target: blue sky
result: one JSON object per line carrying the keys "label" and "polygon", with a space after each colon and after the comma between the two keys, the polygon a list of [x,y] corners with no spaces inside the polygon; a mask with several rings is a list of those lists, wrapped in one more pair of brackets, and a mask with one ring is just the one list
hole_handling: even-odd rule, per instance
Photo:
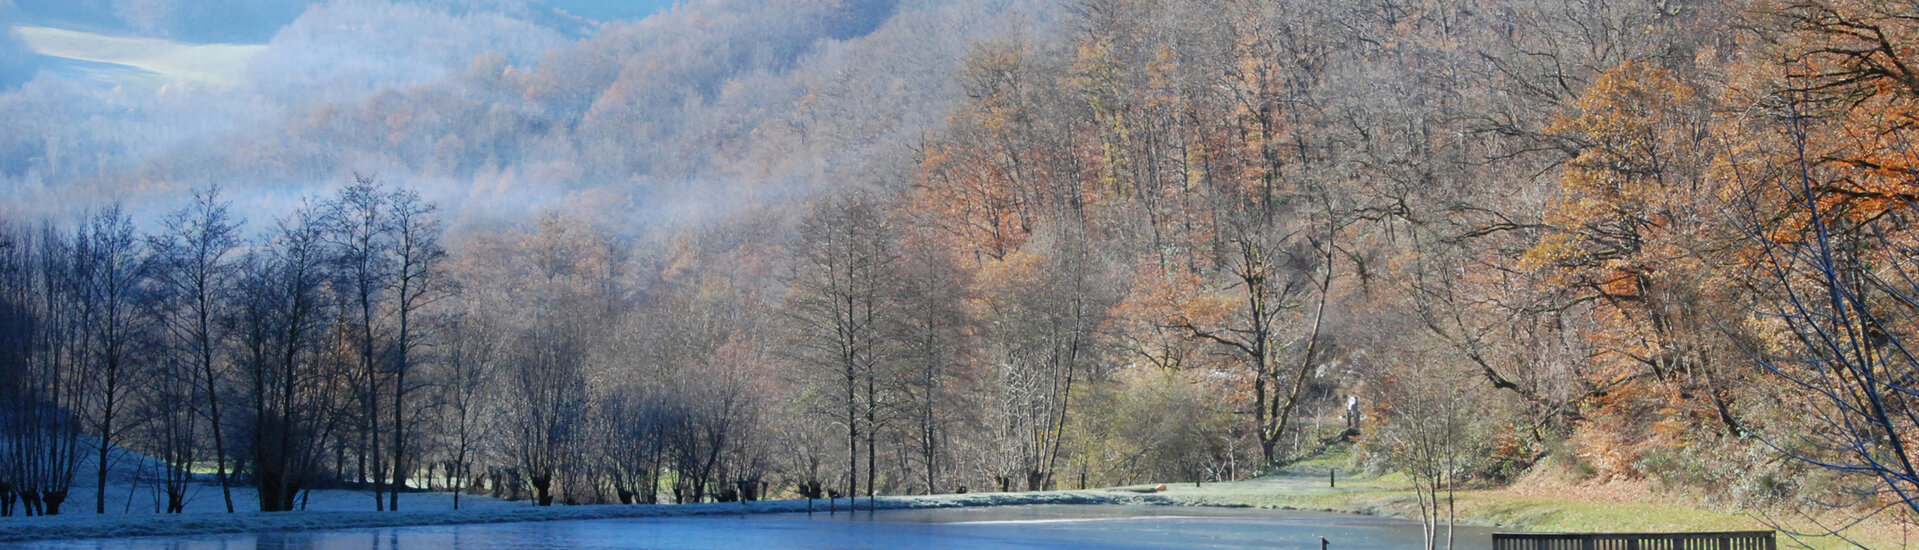
{"label": "blue sky", "polygon": [[[307,0],[0,0],[0,92],[21,84],[46,71],[79,82],[91,81],[104,85],[134,84],[147,87],[185,76],[187,80],[217,84],[232,80],[240,67],[233,61],[247,59],[256,45],[265,44],[318,3]],[[494,12],[576,39],[592,32],[593,23],[640,19],[672,7],[673,0],[329,0],[334,3],[376,3],[411,4],[454,14]]]}
{"label": "blue sky", "polygon": [[[303,0],[0,0],[0,22],[58,28],[99,34],[128,35],[198,43],[260,43],[270,39],[278,29],[290,23],[316,1]],[[624,1],[588,0],[394,0],[398,2],[431,5],[453,11],[491,11],[507,9],[524,12],[557,11],[597,21],[636,20],[672,7],[672,0],[642,0]]]}

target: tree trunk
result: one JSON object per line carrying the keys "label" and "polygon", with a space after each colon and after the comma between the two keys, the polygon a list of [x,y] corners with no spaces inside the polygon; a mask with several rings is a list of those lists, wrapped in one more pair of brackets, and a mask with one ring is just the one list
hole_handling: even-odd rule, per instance
{"label": "tree trunk", "polygon": [[848,496],[856,499],[859,484],[858,473],[858,448],[859,434],[857,412],[856,380],[852,363],[848,361],[847,366],[847,414],[846,418],[848,430],[849,460],[848,481],[849,485]]}
{"label": "tree trunk", "polygon": [[68,496],[68,492],[64,490],[57,491],[44,491],[41,497],[42,514],[48,516],[54,516],[59,515],[62,505]]}
{"label": "tree trunk", "polygon": [[[228,479],[226,449],[217,405],[218,399],[213,392],[213,384],[209,381],[210,423],[216,449],[216,480],[221,490],[227,513],[231,514],[235,512],[231,488]],[[212,373],[209,368],[208,375]]]}
{"label": "tree trunk", "polygon": [[550,489],[552,479],[550,474],[543,474],[541,475],[531,476],[529,480],[535,491],[535,501],[537,506],[551,506],[553,498]]}
{"label": "tree trunk", "polygon": [[875,510],[874,501],[876,494],[875,482],[876,476],[876,439],[877,433],[876,410],[877,404],[876,400],[875,377],[870,366],[867,371],[866,380],[867,464],[867,492],[869,499],[869,510]]}
{"label": "tree trunk", "polygon": [[393,481],[389,498],[388,510],[398,511],[399,492],[406,488],[407,466],[404,461],[404,432],[402,398],[403,400],[405,377],[405,353],[403,349],[399,352],[401,365],[396,369],[393,411],[393,451],[392,455],[393,465]]}
{"label": "tree trunk", "polygon": [[456,454],[453,470],[449,472],[457,480],[452,484],[453,498],[453,509],[459,510],[461,498],[467,486],[467,475],[470,469],[465,462],[466,444],[462,441]]}
{"label": "tree trunk", "polygon": [[107,418],[103,425],[98,452],[96,499],[96,514],[105,514],[105,509],[109,453],[111,447],[108,436],[111,432],[111,404],[108,408]]}

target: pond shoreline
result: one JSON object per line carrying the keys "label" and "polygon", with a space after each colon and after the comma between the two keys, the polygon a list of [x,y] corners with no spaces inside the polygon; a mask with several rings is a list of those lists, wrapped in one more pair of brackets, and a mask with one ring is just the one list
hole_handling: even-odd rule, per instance
{"label": "pond shoreline", "polygon": [[[47,517],[16,517],[0,519],[0,543],[52,540],[202,535],[468,524],[533,522],[633,518],[689,517],[808,513],[808,500],[771,500],[750,502],[634,505],[594,505],[500,508],[468,510],[374,512],[308,511],[273,513],[207,513],[164,516],[101,516],[77,514]],[[1087,490],[1020,493],[982,493],[917,496],[882,496],[872,501],[877,510],[901,510],[1054,504],[1081,505],[1190,505],[1243,507],[1247,505],[1191,503],[1182,502],[1159,495],[1110,490]],[[848,512],[846,498],[835,501],[815,500],[811,503],[813,513]],[[868,499],[860,498],[856,510],[868,511]]]}

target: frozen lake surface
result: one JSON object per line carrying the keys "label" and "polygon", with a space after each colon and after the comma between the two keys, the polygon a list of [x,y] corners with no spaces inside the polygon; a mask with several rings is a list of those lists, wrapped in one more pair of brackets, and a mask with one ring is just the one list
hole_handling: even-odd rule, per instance
{"label": "frozen lake surface", "polygon": [[[373,550],[393,548],[506,549],[595,549],[668,548],[765,550],[783,548],[1248,548],[1317,549],[1322,536],[1337,550],[1412,548],[1421,544],[1420,526],[1414,521],[1325,513],[1246,509],[1137,505],[1037,505],[950,509],[930,509],[807,515],[799,514],[617,519],[383,528],[254,534],[50,541],[23,544],[24,549],[232,549]],[[1467,527],[1458,531],[1458,548],[1490,547],[1490,529]]]}

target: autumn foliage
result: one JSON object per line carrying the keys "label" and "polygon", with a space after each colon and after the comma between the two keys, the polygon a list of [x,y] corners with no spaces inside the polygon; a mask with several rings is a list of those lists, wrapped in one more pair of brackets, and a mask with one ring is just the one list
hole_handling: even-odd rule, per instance
{"label": "autumn foliage", "polygon": [[[1511,482],[1547,465],[1578,473],[1581,482],[1654,481],[1742,501],[1898,503],[1900,485],[1850,467],[1878,467],[1919,434],[1912,407],[1860,405],[1844,397],[1915,386],[1904,343],[1915,337],[1913,204],[1919,200],[1919,8],[1876,1],[1432,0],[1428,1],[1086,0],[1058,10],[1015,1],[980,12],[936,3],[778,2],[767,10],[675,8],[676,27],[613,25],[530,66],[487,54],[444,82],[304,108],[280,137],[220,153],[269,177],[300,175],[358,154],[464,184],[473,201],[543,197],[534,217],[493,225],[483,212],[448,216],[447,293],[429,308],[431,346],[396,336],[395,350],[442,346],[417,379],[395,375],[389,390],[316,394],[356,417],[430,409],[460,442],[422,428],[389,436],[394,465],[442,459],[486,471],[495,494],[544,500],[655,502],[788,495],[816,498],[1245,478],[1350,445],[1360,465],[1417,474],[1422,505],[1435,510],[1450,488]],[[320,325],[360,329],[360,351],[340,349],[352,334],[295,350],[379,381],[374,338],[385,314],[364,303],[356,325],[331,281]],[[322,441],[337,463],[377,452],[378,437]],[[899,55],[924,33],[949,56],[928,60]],[[316,145],[337,140],[374,144],[349,156]],[[764,41],[728,41],[720,28],[754,29]],[[494,420],[512,433],[467,434]],[[691,48],[730,62],[696,64]],[[920,26],[886,23],[897,8]],[[345,479],[344,465],[310,468]]]}

